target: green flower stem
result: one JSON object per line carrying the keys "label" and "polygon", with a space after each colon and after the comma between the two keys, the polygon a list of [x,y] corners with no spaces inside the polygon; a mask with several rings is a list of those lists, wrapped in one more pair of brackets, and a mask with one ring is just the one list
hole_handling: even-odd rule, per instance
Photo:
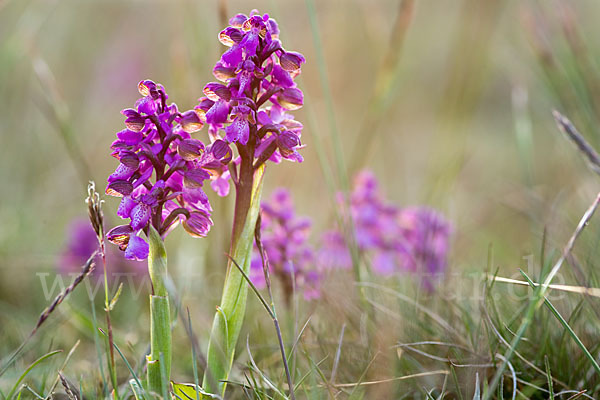
{"label": "green flower stem", "polygon": [[167,385],[170,378],[171,360],[171,328],[169,298],[165,283],[167,278],[167,258],[164,243],[157,231],[151,225],[148,236],[150,248],[148,260],[148,268],[152,284],[152,289],[153,293],[150,297],[151,329],[151,349],[150,353],[147,357],[147,382],[149,391],[162,394],[164,390],[160,363],[161,357],[165,365],[163,367],[166,374]]}
{"label": "green flower stem", "polygon": [[[232,366],[236,345],[245,314],[248,286],[239,270],[229,260],[228,264],[221,304],[218,308],[214,319],[207,354],[208,367],[204,377],[204,387],[208,392],[223,395],[227,386],[222,380],[227,380]],[[251,169],[242,168],[236,194],[236,207],[234,217],[234,225],[232,235],[231,257],[235,260],[245,273],[249,274],[252,252],[255,227],[259,213],[264,171],[264,164],[253,173]]]}

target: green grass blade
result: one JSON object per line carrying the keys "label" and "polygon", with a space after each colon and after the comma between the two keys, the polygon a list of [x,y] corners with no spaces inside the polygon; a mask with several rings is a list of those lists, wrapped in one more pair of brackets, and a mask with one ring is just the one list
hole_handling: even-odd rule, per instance
{"label": "green grass blade", "polygon": [[453,380],[456,388],[458,400],[464,400],[458,379],[455,368],[454,367],[451,363],[450,366],[450,368],[452,375]]}
{"label": "green grass blade", "polygon": [[197,355],[196,352],[193,339],[193,335],[191,319],[189,308],[187,310],[187,314],[188,330],[190,334],[190,338],[192,354],[192,365],[195,388],[195,391],[194,389],[196,400],[200,400],[200,394],[198,389],[199,385],[199,380],[196,359]]}
{"label": "green grass blade", "polygon": [[[117,344],[113,342],[113,345],[115,349],[118,353],[123,361],[130,372],[137,387],[140,388],[142,396],[141,399],[145,399],[145,397],[143,391],[143,386],[140,381],[138,377],[135,373],[132,367],[120,349]],[[132,387],[133,392],[134,390],[134,394],[138,399],[138,395],[135,388],[130,384]],[[104,335],[106,335],[102,330],[98,330]]]}
{"label": "green grass blade", "polygon": [[8,400],[12,399],[12,398],[23,379],[39,364],[45,360],[53,356],[62,352],[62,350],[55,350],[44,355],[36,360],[31,364],[29,366],[21,375],[6,397]]}
{"label": "green grass blade", "polygon": [[[558,319],[562,326],[566,329],[569,334],[591,363],[598,376],[600,376],[600,367],[597,362],[567,322],[549,300],[544,296],[544,303],[550,310],[554,316]],[[528,282],[532,288],[536,287],[535,283],[532,281],[524,271],[520,271],[521,273]]]}
{"label": "green grass blade", "polygon": [[319,27],[316,9],[314,0],[306,0],[306,5],[310,23],[313,41],[317,55],[317,63],[319,70],[319,77],[323,90],[323,94],[325,98],[327,110],[327,114],[329,118],[330,132],[333,143],[338,172],[341,180],[341,187],[345,192],[349,186],[349,181],[347,175],[347,170],[344,161],[342,143],[338,131],[335,115],[335,110],[332,93],[329,82],[326,69],[326,64]]}
{"label": "green grass blade", "polygon": [[547,356],[545,356],[544,359],[546,371],[548,385],[549,395],[549,400],[554,400],[554,394],[552,378],[549,362]]}
{"label": "green grass blade", "polygon": [[92,314],[93,336],[98,359],[98,364],[101,378],[102,382],[102,386],[105,396],[109,395],[107,391],[108,389],[107,382],[102,361],[103,358],[100,344],[100,340],[98,334],[99,330],[98,326],[96,313],[95,306],[93,299],[90,299]]}

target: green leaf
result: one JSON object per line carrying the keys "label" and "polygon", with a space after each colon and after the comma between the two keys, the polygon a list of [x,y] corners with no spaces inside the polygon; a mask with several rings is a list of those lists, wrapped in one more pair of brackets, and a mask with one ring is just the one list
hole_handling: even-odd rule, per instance
{"label": "green leaf", "polygon": [[220,397],[206,392],[203,388],[192,383],[179,383],[171,382],[174,398],[177,399],[178,397],[184,400],[192,400],[215,399],[220,399]]}
{"label": "green leaf", "polygon": [[148,234],[149,246],[148,268],[152,283],[153,293],[150,297],[151,352],[147,357],[147,378],[149,391],[162,395],[168,385],[171,369],[171,348],[172,344],[170,307],[167,286],[167,256],[164,243],[158,232],[150,225]]}
{"label": "green leaf", "polygon": [[141,400],[145,399],[144,395],[143,394],[143,389],[140,385],[138,380],[134,379],[130,379],[129,383],[136,400]]}
{"label": "green leaf", "polygon": [[171,366],[171,349],[172,341],[171,334],[169,298],[160,296],[150,296],[151,314],[151,351],[147,358],[148,362],[147,371],[149,390],[158,394],[163,393],[163,382],[161,368],[161,352],[163,355],[164,367],[164,372],[166,376],[166,383],[168,384]]}
{"label": "green leaf", "polygon": [[121,294],[123,286],[123,282],[121,282],[116,293],[110,302],[107,311],[112,311],[118,300]]}
{"label": "green leaf", "polygon": [[162,239],[154,227],[150,225],[148,236],[149,245],[148,268],[152,283],[153,289],[153,294],[164,297],[168,295],[168,292],[166,287],[167,271],[167,256],[165,247]]}
{"label": "green leaf", "polygon": [[[220,307],[214,317],[207,354],[208,370],[216,382],[220,382],[217,387],[213,388],[206,372],[203,385],[211,392],[218,392],[223,396],[229,375],[233,361],[235,348],[241,329],[245,314],[248,290],[248,285],[240,271],[229,261]],[[236,261],[246,275],[249,273],[253,247],[255,227],[260,209],[260,202],[263,183],[264,165],[255,170],[251,191],[247,199],[249,202],[246,215],[238,215],[238,208],[234,220],[243,221],[243,226],[239,235],[234,234],[234,240],[230,257]]]}

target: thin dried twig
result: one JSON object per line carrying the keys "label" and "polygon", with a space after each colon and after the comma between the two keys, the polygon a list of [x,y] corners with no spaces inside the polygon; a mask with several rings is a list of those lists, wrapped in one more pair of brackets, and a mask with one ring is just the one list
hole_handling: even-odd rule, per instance
{"label": "thin dried twig", "polygon": [[600,194],[599,192],[592,204],[591,204],[582,217],[577,227],[567,243],[560,258],[556,263],[544,281],[539,295],[541,299],[537,300],[540,305],[543,303],[543,296],[545,293],[551,282],[558,272],[564,261],[572,251],[576,241],[584,229],[588,224],[600,203]]}
{"label": "thin dried twig", "polygon": [[30,335],[32,336],[47,319],[50,315],[78,285],[82,282],[84,278],[92,272],[95,266],[94,259],[98,253],[97,249],[88,259],[78,276],[74,280],[63,292],[56,296],[53,302],[43,311]]}
{"label": "thin dried twig", "polygon": [[[549,288],[561,291],[574,293],[583,294],[594,297],[600,297],[600,288],[587,287],[583,286],[578,286],[555,284],[548,285]],[[502,277],[496,276],[488,275],[488,279],[498,282],[506,283],[524,286],[529,286],[529,284],[525,281]],[[539,283],[534,283],[534,286],[538,287]]]}
{"label": "thin dried twig", "polygon": [[430,371],[409,375],[373,381],[366,381],[354,383],[350,383],[332,384],[336,388],[352,387],[363,386],[368,386],[397,381],[411,379],[421,377],[436,375],[448,375],[450,371],[446,370],[438,370],[434,371]]}
{"label": "thin dried twig", "polygon": [[600,157],[596,151],[577,130],[570,120],[554,109],[553,114],[558,127],[577,148],[585,158],[590,169],[597,174],[600,175]]}

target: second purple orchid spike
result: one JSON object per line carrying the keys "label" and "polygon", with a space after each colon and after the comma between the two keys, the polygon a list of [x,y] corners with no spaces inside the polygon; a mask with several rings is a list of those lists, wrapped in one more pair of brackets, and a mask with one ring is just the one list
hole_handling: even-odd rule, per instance
{"label": "second purple orchid spike", "polygon": [[117,140],[112,143],[112,155],[120,161],[117,169],[108,178],[107,194],[122,198],[117,213],[121,218],[130,220],[128,224],[117,226],[107,233],[108,240],[118,245],[125,253],[126,259],[143,260],[148,257],[148,243],[138,234],[152,225],[164,238],[180,221],[191,236],[204,237],[212,224],[210,216],[212,209],[203,188],[204,181],[213,180],[213,186],[221,195],[228,191],[221,182],[224,168],[232,158],[231,150],[225,141],[217,140],[207,146],[199,140],[192,138],[190,134],[202,128],[205,121],[204,112],[193,110],[180,113],[175,103],[167,104],[168,97],[162,86],[149,80],[139,82],[138,89],[142,96],[136,103],[136,108],[123,110],[126,128],[117,133]]}

